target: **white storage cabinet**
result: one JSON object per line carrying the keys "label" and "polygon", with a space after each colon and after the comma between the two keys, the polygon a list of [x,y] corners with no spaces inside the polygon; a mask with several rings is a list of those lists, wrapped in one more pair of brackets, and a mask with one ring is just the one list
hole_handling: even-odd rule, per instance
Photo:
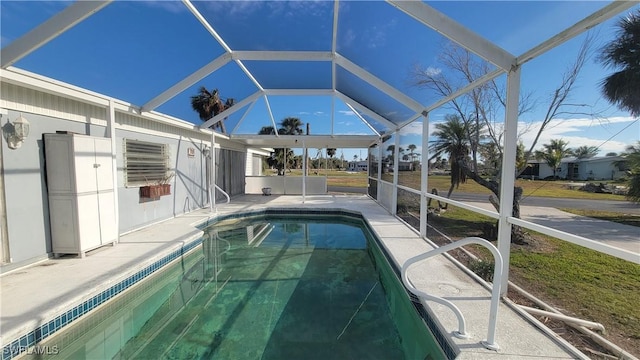
{"label": "white storage cabinet", "polygon": [[44,138],[52,243],[52,250],[56,258],[62,254],[76,254],[83,258],[86,252],[107,244],[116,245],[118,238],[118,232],[116,226],[116,218],[111,139],[72,134],[45,134]]}

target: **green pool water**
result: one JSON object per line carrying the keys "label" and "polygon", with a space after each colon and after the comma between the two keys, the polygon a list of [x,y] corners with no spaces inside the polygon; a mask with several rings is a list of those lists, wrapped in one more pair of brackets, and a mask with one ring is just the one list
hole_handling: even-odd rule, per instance
{"label": "green pool water", "polygon": [[443,354],[407,296],[381,251],[360,220],[334,217],[312,218],[262,216],[214,224],[206,229],[202,244],[196,250],[135,286],[43,344],[60,350],[53,357],[68,359],[406,359],[441,359]]}

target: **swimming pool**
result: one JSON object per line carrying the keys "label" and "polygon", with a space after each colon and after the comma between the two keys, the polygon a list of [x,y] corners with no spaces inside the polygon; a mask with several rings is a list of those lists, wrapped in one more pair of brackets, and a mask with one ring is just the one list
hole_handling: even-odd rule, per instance
{"label": "swimming pool", "polygon": [[207,228],[201,245],[178,261],[151,276],[39,346],[57,351],[50,357],[69,358],[214,358],[253,359],[326,358],[435,359],[444,358],[443,352],[432,337],[371,234],[361,220],[336,216],[308,217],[296,213],[294,221],[292,216],[261,215],[245,219],[230,219]]}

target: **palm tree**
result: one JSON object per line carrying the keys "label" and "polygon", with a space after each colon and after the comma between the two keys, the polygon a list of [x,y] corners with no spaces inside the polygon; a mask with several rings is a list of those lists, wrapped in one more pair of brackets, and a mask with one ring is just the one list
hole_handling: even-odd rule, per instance
{"label": "palm tree", "polygon": [[263,126],[260,130],[258,134],[261,135],[275,135],[275,128],[274,130],[273,126]]}
{"label": "palm tree", "polygon": [[407,147],[409,151],[409,155],[412,161],[415,161],[415,151],[417,148],[418,147],[414,144],[411,144],[407,146]]}
{"label": "palm tree", "polygon": [[332,148],[327,148],[327,157],[328,155],[331,159],[332,169],[334,166],[334,161],[333,159],[336,153],[336,150],[338,149]]}
{"label": "palm tree", "polygon": [[620,19],[617,25],[618,29],[617,38],[613,40],[604,47],[600,56],[600,60],[604,65],[617,71],[607,77],[602,81],[601,86],[603,94],[611,103],[615,104],[620,108],[629,111],[632,116],[640,116],[640,110],[640,66],[640,9],[634,13],[630,13],[627,17]]}
{"label": "palm tree", "polygon": [[280,129],[277,130],[280,135],[299,135],[303,133],[302,126],[304,125],[299,118],[291,117],[287,117],[281,121],[280,125]]}
{"label": "palm tree", "polygon": [[431,141],[430,148],[432,152],[432,159],[443,154],[448,154],[451,168],[451,184],[447,196],[449,198],[454,188],[459,186],[459,183],[466,183],[466,175],[461,166],[460,162],[467,157],[470,152],[470,142],[468,136],[469,132],[466,124],[456,115],[445,115],[445,122],[435,124],[435,131],[431,134],[438,139]]}
{"label": "palm tree", "polygon": [[543,144],[544,151],[536,151],[535,156],[538,160],[544,160],[547,165],[553,169],[553,178],[556,179],[556,175],[557,169],[560,165],[562,159],[572,154],[572,150],[566,146],[569,143],[561,139],[551,139],[549,144]]}
{"label": "palm tree", "polygon": [[395,150],[395,145],[389,145],[386,150],[386,151],[390,153],[387,158],[390,161],[394,160],[393,159],[394,154]]}
{"label": "palm tree", "polygon": [[640,203],[640,141],[635,145],[631,145],[627,147],[625,152],[620,155],[624,158],[622,161],[618,161],[614,163],[619,169],[625,169],[629,177],[627,181],[628,187],[628,191],[626,197],[631,201],[638,203]]}
{"label": "palm tree", "polygon": [[[218,88],[210,92],[203,86],[201,86],[197,95],[191,97],[191,103],[192,109],[198,113],[201,120],[206,121],[212,118],[232,106],[235,102],[233,98],[229,98],[223,102],[219,95]],[[224,124],[224,120],[218,122],[211,127],[214,129],[219,129],[221,132],[226,134],[226,129]]]}
{"label": "palm tree", "polygon": [[573,150],[573,155],[578,159],[585,159],[593,157],[598,154],[598,147],[594,146],[590,146],[584,145]]}

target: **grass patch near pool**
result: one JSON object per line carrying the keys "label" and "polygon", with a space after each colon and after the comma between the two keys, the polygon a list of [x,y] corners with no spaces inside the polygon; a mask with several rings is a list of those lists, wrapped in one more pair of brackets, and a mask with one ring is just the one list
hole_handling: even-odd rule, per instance
{"label": "grass patch near pool", "polygon": [[[510,280],[532,294],[555,307],[567,315],[601,323],[606,327],[605,337],[636,356],[640,355],[640,308],[638,304],[640,300],[640,265],[561,240],[530,231],[531,240],[528,245],[512,245],[510,257]],[[427,222],[455,240],[470,236],[484,237],[483,228],[496,223],[494,219],[459,208],[449,206],[448,210],[439,214],[430,214]],[[493,262],[492,256],[486,248],[468,245],[467,249],[483,260]],[[438,235],[431,230],[428,235],[434,242]],[[631,215],[631,220],[637,224],[637,218]],[[603,211],[598,216],[606,217]],[[583,214],[594,215],[588,211]],[[616,214],[623,219],[627,217]]]}

